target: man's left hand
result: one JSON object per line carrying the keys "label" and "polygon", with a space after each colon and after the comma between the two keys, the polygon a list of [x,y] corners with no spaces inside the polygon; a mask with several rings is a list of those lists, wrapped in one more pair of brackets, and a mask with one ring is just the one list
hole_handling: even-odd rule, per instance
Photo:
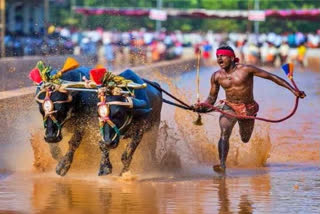
{"label": "man's left hand", "polygon": [[306,95],[304,91],[296,91],[294,92],[295,96],[296,96],[300,98],[302,98],[306,97]]}

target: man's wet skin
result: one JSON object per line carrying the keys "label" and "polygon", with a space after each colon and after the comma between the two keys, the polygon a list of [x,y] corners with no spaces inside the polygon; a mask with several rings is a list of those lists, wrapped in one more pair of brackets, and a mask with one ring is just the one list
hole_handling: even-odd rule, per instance
{"label": "man's wet skin", "polygon": [[[270,80],[279,85],[291,91],[296,96],[304,98],[306,94],[302,91],[297,91],[287,82],[283,79],[275,75],[251,65],[237,64],[235,58],[233,50],[229,48],[225,48],[223,54],[219,54],[219,48],[217,52],[217,61],[221,69],[212,74],[211,79],[211,87],[208,98],[205,102],[213,105],[216,101],[220,87],[221,86],[225,91],[226,102],[237,104],[255,104],[253,92],[253,77],[255,76]],[[219,122],[221,133],[218,145],[220,164],[213,166],[214,171],[221,173],[225,173],[227,156],[229,149],[229,141],[234,125],[238,122],[239,126],[239,130],[242,142],[246,143],[250,140],[254,127],[255,120],[251,119],[239,119],[228,117],[222,114],[220,117]],[[233,114],[235,113],[232,108],[224,111]],[[255,116],[256,112],[250,115],[247,110],[248,116]]]}
{"label": "man's wet skin", "polygon": [[226,100],[235,103],[243,103],[245,104],[252,103],[254,99],[253,94],[253,74],[245,70],[248,69],[243,65],[238,64],[233,66],[230,66],[231,61],[229,56],[224,56],[218,55],[218,63],[222,69],[221,69],[214,74],[214,82],[222,87],[225,91],[226,96]]}

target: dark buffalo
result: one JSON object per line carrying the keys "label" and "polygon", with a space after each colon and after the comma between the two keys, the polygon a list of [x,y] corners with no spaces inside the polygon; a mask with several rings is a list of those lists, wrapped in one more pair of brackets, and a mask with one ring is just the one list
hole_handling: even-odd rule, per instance
{"label": "dark buffalo", "polygon": [[[39,105],[39,110],[43,118],[43,123],[45,131],[44,136],[45,141],[49,144],[51,154],[53,158],[59,161],[55,171],[62,176],[66,174],[70,167],[73,160],[74,153],[79,146],[82,138],[84,129],[85,129],[84,125],[88,119],[96,117],[95,111],[97,110],[96,101],[97,103],[97,97],[96,93],[83,91],[71,91],[67,90],[66,85],[62,84],[63,85],[50,81],[43,81],[39,75],[37,70],[33,70],[30,74],[32,80],[39,84],[36,93],[36,98],[35,98]],[[72,81],[77,82],[82,81],[82,77],[86,77],[89,78],[89,68],[81,67],[67,72],[62,75],[61,79],[68,82]],[[61,130],[65,126],[73,135],[68,143],[69,147],[68,150],[64,156],[62,156],[60,146],[59,148],[59,143],[63,138]],[[52,70],[48,74],[52,76],[56,74],[56,71]]]}
{"label": "dark buffalo", "polygon": [[[130,86],[122,89],[120,94],[116,95],[107,92],[106,87],[101,87],[99,92],[104,98],[106,105],[97,107],[98,98],[96,93],[88,91],[84,88],[74,91],[75,88],[69,88],[71,82],[79,82],[83,87],[82,76],[89,80],[89,69],[83,67],[78,69],[69,71],[63,74],[61,78],[65,81],[61,85],[50,82],[43,82],[37,91],[36,99],[39,104],[39,109],[42,115],[45,129],[45,140],[49,143],[52,156],[59,162],[56,168],[56,173],[63,176],[68,172],[73,160],[74,153],[79,146],[82,138],[84,129],[90,119],[95,118],[98,110],[100,122],[100,128],[102,139],[99,143],[102,154],[99,175],[106,175],[112,173],[112,166],[109,159],[109,150],[117,147],[121,136],[132,139],[123,154],[121,159],[124,165],[121,173],[128,170],[134,153],[142,138],[144,133],[154,127],[157,132],[160,122],[160,116],[162,104],[162,93],[150,85],[143,89],[135,89],[133,96],[129,96]],[[63,139],[61,130],[66,120],[69,126],[65,126],[73,133],[68,150],[64,156],[61,155],[61,151],[57,144]],[[131,70],[127,70],[119,75],[138,84],[142,84],[145,82]],[[155,153],[155,149],[151,152]],[[155,157],[154,153],[151,157]]]}
{"label": "dark buffalo", "polygon": [[[98,111],[102,138],[99,144],[102,155],[100,166],[99,175],[106,175],[112,173],[112,165],[109,159],[109,150],[118,147],[121,136],[127,138],[131,138],[131,142],[127,146],[125,151],[123,152],[121,160],[124,165],[121,174],[128,170],[134,153],[142,138],[145,132],[154,128],[156,131],[155,135],[157,135],[158,128],[159,128],[162,105],[162,93],[151,85],[147,85],[147,88],[135,89],[132,97],[126,88],[122,88],[122,92],[117,95],[110,93],[106,90],[100,90],[99,98],[103,101],[99,103]],[[132,70],[127,70],[118,75],[128,80],[132,80],[135,83],[142,85],[146,83],[136,74]],[[155,147],[151,152],[153,153],[151,157],[155,158]],[[155,142],[149,142],[152,143],[155,145]]]}

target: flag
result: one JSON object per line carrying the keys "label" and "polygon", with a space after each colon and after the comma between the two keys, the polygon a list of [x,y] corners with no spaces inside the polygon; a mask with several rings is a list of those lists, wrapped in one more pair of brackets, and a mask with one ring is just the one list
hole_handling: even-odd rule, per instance
{"label": "flag", "polygon": [[289,63],[284,65],[283,64],[282,68],[289,79],[292,79],[293,77],[293,71],[294,67],[293,63]]}

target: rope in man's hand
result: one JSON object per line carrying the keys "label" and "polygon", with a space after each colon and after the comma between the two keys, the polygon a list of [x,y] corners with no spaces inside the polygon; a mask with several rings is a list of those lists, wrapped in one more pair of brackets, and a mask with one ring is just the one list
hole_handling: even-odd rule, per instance
{"label": "rope in man's hand", "polygon": [[226,112],[215,106],[205,102],[201,103],[199,102],[191,106],[191,110],[192,110],[200,114],[201,113],[208,113],[214,111],[220,112],[221,113],[227,116],[234,117],[238,119],[254,119],[272,123],[278,123],[288,119],[295,114],[296,111],[298,107],[300,97],[301,98],[303,98],[307,95],[302,91],[300,91],[295,82],[293,79],[293,65],[294,64],[290,63],[282,66],[282,68],[288,77],[290,79],[294,89],[295,89],[295,93],[294,93],[296,97],[295,105],[290,114],[280,119],[269,119],[260,117],[252,116],[246,116],[234,114],[229,114],[231,113]]}

